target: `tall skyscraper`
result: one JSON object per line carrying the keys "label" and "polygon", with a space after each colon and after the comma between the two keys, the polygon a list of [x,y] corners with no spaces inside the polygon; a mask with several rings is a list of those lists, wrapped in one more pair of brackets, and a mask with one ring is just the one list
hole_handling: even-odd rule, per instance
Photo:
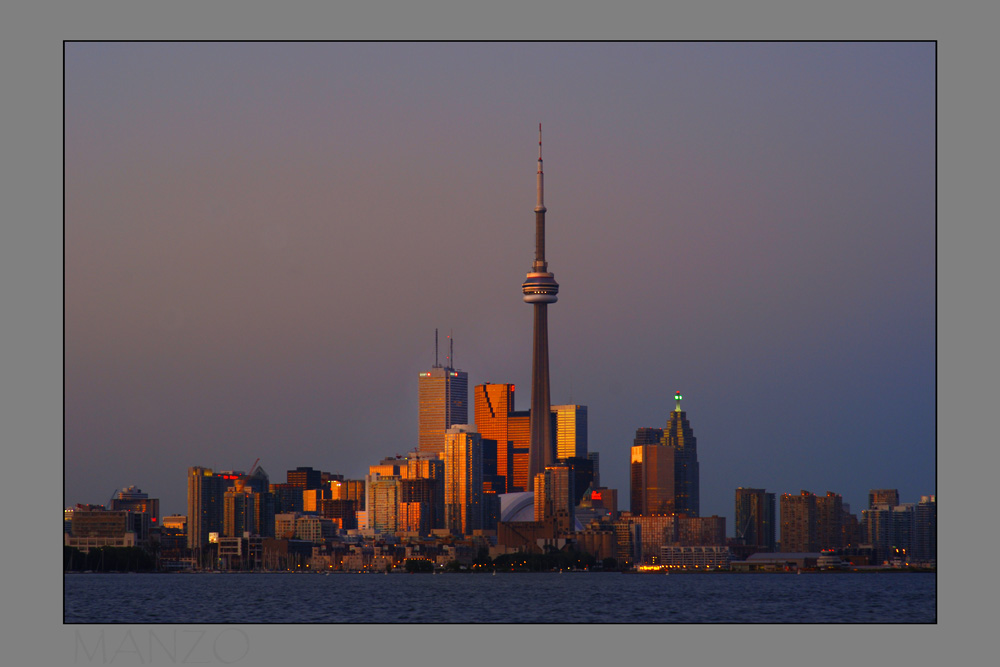
{"label": "tall skyscraper", "polygon": [[452,368],[453,354],[449,354],[449,362],[446,366],[439,365],[437,353],[437,330],[435,330],[435,363],[431,370],[419,373],[418,384],[419,419],[418,430],[418,449],[422,452],[428,452],[440,455],[444,452],[444,438],[446,430],[455,424],[468,424],[468,373]]}
{"label": "tall skyscraper", "polygon": [[588,454],[588,447],[587,406],[579,405],[559,405],[550,407],[555,417],[555,431],[554,436],[557,460],[573,457],[586,458]]}
{"label": "tall skyscraper", "polygon": [[682,397],[679,391],[675,393],[676,406],[669,419],[665,429],[644,427],[637,429],[631,453],[631,505],[633,514],[651,514],[682,513],[692,516],[699,516],[699,472],[695,437],[680,403]]}
{"label": "tall skyscraper", "polygon": [[209,532],[222,533],[224,514],[224,494],[231,482],[228,476],[214,473],[212,469],[195,466],[189,468],[187,478],[188,484],[187,495],[188,517],[187,522],[188,548],[201,549],[209,543]]}
{"label": "tall skyscraper", "polygon": [[482,452],[480,435],[468,425],[454,425],[446,431],[445,438],[444,465],[445,487],[445,527],[454,533],[467,535],[482,527]]}
{"label": "tall skyscraper", "polygon": [[775,493],[769,493],[762,489],[738,487],[735,493],[735,536],[740,544],[755,547],[762,551],[773,552],[775,548]]}
{"label": "tall skyscraper", "polygon": [[527,476],[528,490],[532,490],[535,476],[544,471],[545,467],[553,464],[556,458],[553,446],[550,417],[550,389],[547,324],[547,304],[557,302],[558,287],[553,274],[549,272],[545,256],[545,211],[543,192],[543,174],[541,128],[539,123],[539,151],[536,181],[535,234],[535,259],[522,287],[524,301],[533,305],[534,316],[531,405],[530,412],[530,439]]}
{"label": "tall skyscraper", "polygon": [[678,390],[675,394],[675,408],[664,431],[664,444],[675,449],[675,466],[674,481],[676,492],[675,511],[693,516],[699,516],[700,500],[700,483],[699,464],[697,458],[697,442],[685,413],[681,407],[682,394]]}
{"label": "tall skyscraper", "polygon": [[[476,429],[484,441],[496,441],[496,473],[502,487],[498,492],[503,493],[513,490],[513,453],[514,443],[510,434],[510,418],[514,411],[514,384],[505,384],[486,383],[474,387],[474,413]],[[527,441],[521,445],[527,446]]]}

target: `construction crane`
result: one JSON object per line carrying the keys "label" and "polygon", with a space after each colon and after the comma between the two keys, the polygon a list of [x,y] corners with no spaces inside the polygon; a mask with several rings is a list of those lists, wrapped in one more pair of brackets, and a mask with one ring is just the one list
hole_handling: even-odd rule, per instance
{"label": "construction crane", "polygon": [[248,476],[252,476],[253,472],[257,465],[260,459],[260,457],[258,457],[253,464],[249,470],[248,475]]}

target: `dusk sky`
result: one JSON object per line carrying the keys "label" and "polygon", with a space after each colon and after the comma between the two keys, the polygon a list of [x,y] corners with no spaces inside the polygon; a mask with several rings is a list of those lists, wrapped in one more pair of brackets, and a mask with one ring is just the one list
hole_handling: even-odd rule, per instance
{"label": "dusk sky", "polygon": [[904,503],[935,492],[935,45],[931,43],[68,43],[65,55],[65,503],[107,503],[114,490],[134,484],[161,501],[161,513],[186,513],[186,469],[192,465],[248,470],[256,458],[276,483],[298,465],[359,477],[382,458],[417,446],[417,375],[434,363],[434,328],[440,329],[442,361],[452,333],[457,367],[468,372],[470,384],[513,382],[518,410],[530,405],[532,312],[519,289],[533,258],[537,126],[543,123],[548,263],[560,286],[559,301],[548,308],[552,402],[588,405],[590,450],[600,452],[602,483],[618,489],[619,508],[628,509],[628,452],[637,427],[665,425],[678,389],[699,446],[702,515],[724,515],[731,536],[735,487],[762,487],[777,494],[836,491],[859,514],[871,488],[898,488]]}

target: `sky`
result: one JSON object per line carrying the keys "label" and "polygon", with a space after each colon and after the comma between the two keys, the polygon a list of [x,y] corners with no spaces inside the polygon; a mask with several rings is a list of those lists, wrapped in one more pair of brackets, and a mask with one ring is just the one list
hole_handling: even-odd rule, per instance
{"label": "sky", "polygon": [[601,453],[601,483],[618,489],[619,506],[627,510],[629,450],[637,428],[665,425],[678,389],[698,443],[702,515],[725,515],[731,536],[735,487],[761,487],[778,494],[834,491],[859,514],[871,488],[897,488],[904,503],[936,492],[936,364],[936,64],[934,43],[86,43],[65,47],[65,503],[107,503],[114,491],[133,484],[161,501],[161,513],[186,513],[186,468],[248,469],[257,458],[275,483],[292,467],[311,466],[357,479],[379,460],[416,447],[417,376],[434,363],[434,330],[454,337],[454,365],[469,373],[469,383],[514,382],[518,410],[530,406],[532,312],[519,290],[533,258],[537,123],[544,127],[546,259],[560,286],[559,302],[548,308],[552,402],[588,405],[590,450]]}

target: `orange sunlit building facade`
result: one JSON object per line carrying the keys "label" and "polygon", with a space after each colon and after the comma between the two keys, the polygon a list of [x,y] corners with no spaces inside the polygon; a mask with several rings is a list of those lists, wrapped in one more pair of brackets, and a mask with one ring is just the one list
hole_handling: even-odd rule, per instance
{"label": "orange sunlit building facade", "polygon": [[484,440],[494,440],[497,444],[497,476],[503,478],[506,492],[522,491],[527,489],[528,465],[528,452],[530,440],[529,411],[514,411],[514,392],[515,388],[513,384],[494,384],[488,383],[474,387],[474,413],[476,429]]}

